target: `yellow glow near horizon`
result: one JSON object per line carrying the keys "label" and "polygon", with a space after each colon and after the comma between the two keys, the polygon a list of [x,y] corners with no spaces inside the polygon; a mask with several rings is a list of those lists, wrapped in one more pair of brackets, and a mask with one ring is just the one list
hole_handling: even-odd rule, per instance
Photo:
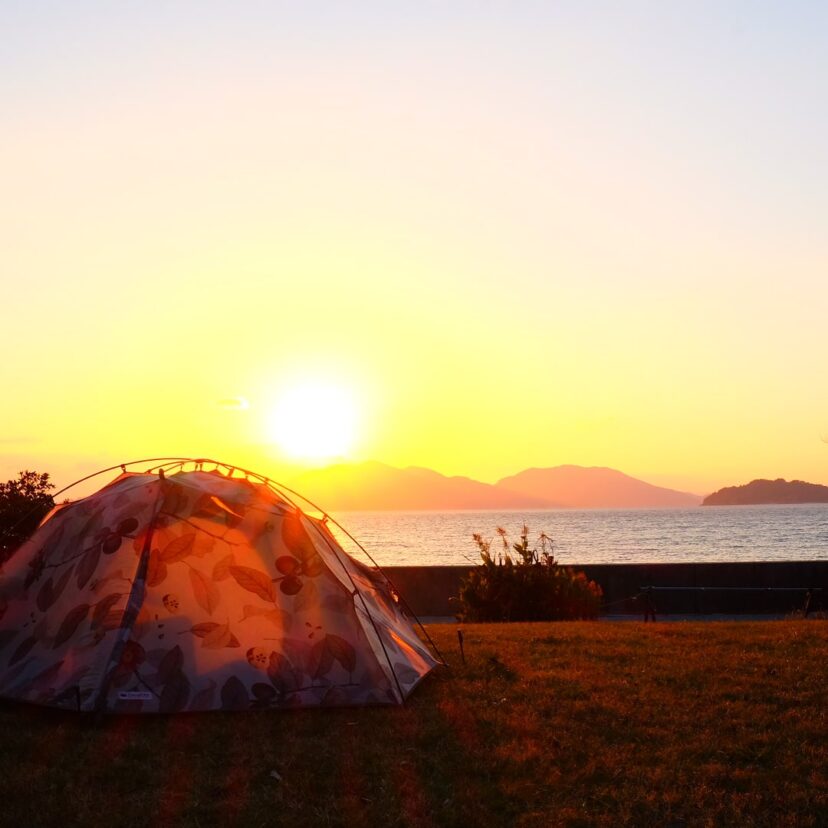
{"label": "yellow glow near horizon", "polygon": [[[813,105],[828,66],[819,4],[763,8],[747,16],[730,4],[627,5],[495,4],[484,14],[463,0],[458,4],[366,5],[333,15],[306,4],[262,4],[255,14],[237,15],[229,4],[107,5],[91,17],[59,3],[48,16],[36,4],[0,3],[4,39],[0,163],[4,197],[0,202],[0,327],[9,346],[0,366],[0,482],[27,468],[49,473],[62,484],[127,459],[168,455],[213,456],[283,479],[330,456],[427,467],[490,482],[530,466],[607,465],[653,483],[703,493],[763,476],[828,482],[828,386],[825,375],[828,239],[825,233],[828,113]],[[348,389],[343,401],[304,402],[288,417],[275,395],[310,379]]]}
{"label": "yellow glow near horizon", "polygon": [[342,387],[321,381],[312,380],[288,389],[278,400],[269,419],[269,436],[289,458],[300,460],[325,460],[346,455],[353,447],[357,429],[357,406],[352,392]]}

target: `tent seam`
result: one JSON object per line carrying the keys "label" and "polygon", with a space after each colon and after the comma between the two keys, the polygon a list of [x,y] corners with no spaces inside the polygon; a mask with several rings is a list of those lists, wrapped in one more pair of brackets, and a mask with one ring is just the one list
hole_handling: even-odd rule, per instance
{"label": "tent seam", "polygon": [[[105,701],[111,684],[111,673],[110,666],[117,655],[119,659],[132,631],[133,626],[140,611],[140,606],[133,606],[133,600],[137,598],[139,588],[144,593],[141,599],[141,606],[146,597],[146,576],[151,546],[157,519],[160,510],[159,506],[165,494],[163,479],[160,479],[159,492],[153,505],[153,512],[148,525],[147,535],[133,579],[132,587],[129,594],[122,618],[122,623],[119,629],[120,634],[116,639],[105,665],[98,696],[93,707],[96,712],[104,712]],[[131,611],[132,616],[127,623],[123,623]]]}
{"label": "tent seam", "polygon": [[363,608],[370,621],[379,642],[400,695],[400,704],[404,703],[406,698],[399,680],[379,631],[375,620],[372,615],[362,594],[355,582],[350,572],[340,558],[338,553],[324,532],[322,532],[309,521],[308,522],[319,536],[321,536],[326,544],[336,557],[337,561],[345,572],[354,589],[353,595],[358,595],[363,605]]}

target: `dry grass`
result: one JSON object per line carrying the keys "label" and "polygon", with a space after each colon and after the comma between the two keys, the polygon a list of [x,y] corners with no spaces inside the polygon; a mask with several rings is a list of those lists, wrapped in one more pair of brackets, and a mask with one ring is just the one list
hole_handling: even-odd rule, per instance
{"label": "dry grass", "polygon": [[823,621],[747,623],[586,623],[466,625],[466,666],[460,665],[455,626],[434,626],[429,629],[455,668],[424,683],[404,709],[372,709],[108,719],[98,727],[71,715],[12,705],[0,706],[0,820],[6,825],[116,824],[120,826],[156,825],[581,826],[828,826],[828,626]]}

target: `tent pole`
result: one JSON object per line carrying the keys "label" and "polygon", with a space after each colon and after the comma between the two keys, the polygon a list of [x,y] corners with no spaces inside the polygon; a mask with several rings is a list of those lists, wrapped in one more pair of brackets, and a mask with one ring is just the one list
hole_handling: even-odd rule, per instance
{"label": "tent pole", "polygon": [[407,611],[414,619],[443,666],[449,666],[436,646],[417,615],[410,607],[402,594],[393,583],[388,575],[358,540],[334,518],[314,503],[302,495],[287,487],[268,479],[269,483],[279,491],[281,489],[299,497],[333,523],[361,550],[385,579],[387,583],[400,600]]}
{"label": "tent pole", "polygon": [[[160,463],[160,466],[152,467],[151,471],[163,467],[182,467],[188,463],[200,464],[211,463],[223,467],[229,471],[235,470],[259,480],[270,487],[278,495],[298,509],[299,505],[286,494],[287,493],[299,498],[321,514],[338,528],[363,552],[400,600],[407,612],[414,619],[441,663],[448,666],[442,655],[417,615],[410,607],[402,594],[396,587],[387,574],[362,544],[358,541],[332,516],[312,501],[294,490],[265,476],[245,468],[206,458],[161,457],[129,461],[103,469],[81,478],[66,486],[52,495],[53,499],[79,484],[102,474],[129,466],[145,463]],[[17,522],[20,523],[32,514],[33,510]]]}
{"label": "tent pole", "polygon": [[371,622],[378,640],[381,646],[390,670],[397,686],[400,696],[400,704],[404,703],[406,698],[378,628],[375,620],[369,610],[364,597],[354,581],[349,570],[342,561],[335,547],[327,536],[317,528],[310,525],[321,536],[328,547],[334,554],[338,562],[345,572],[353,588],[353,595],[358,595],[362,603],[365,612]]}

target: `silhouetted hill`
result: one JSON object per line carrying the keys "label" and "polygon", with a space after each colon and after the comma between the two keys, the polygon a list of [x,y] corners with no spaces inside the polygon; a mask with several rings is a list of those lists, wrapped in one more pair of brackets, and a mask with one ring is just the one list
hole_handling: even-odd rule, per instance
{"label": "silhouetted hill", "polygon": [[558,508],[634,508],[695,506],[701,502],[700,496],[655,486],[608,468],[587,468],[576,466],[562,466],[544,469],[529,469],[491,485],[460,476],[448,477],[429,469],[414,467],[402,469],[375,462],[339,464],[302,473],[291,481],[290,486],[329,511],[368,510],[533,509]]}
{"label": "silhouetted hill", "polygon": [[703,505],[750,505],[773,504],[819,503],[828,503],[828,486],[795,480],[789,482],[782,479],[771,480],[765,479],[756,479],[747,484],[739,486],[725,487],[704,498]]}
{"label": "silhouetted hill", "polygon": [[497,488],[539,498],[552,500],[566,507],[579,508],[647,508],[696,506],[701,502],[701,496],[656,486],[634,478],[610,468],[563,465],[558,467],[529,469],[498,481]]}
{"label": "silhouetted hill", "polygon": [[535,509],[554,508],[557,504],[547,500],[519,493],[505,491],[491,485],[460,476],[448,477],[429,469],[414,467],[399,469],[375,461],[356,464],[339,464],[306,472],[291,481],[290,486],[328,511],[357,510],[441,510],[464,509]]}

